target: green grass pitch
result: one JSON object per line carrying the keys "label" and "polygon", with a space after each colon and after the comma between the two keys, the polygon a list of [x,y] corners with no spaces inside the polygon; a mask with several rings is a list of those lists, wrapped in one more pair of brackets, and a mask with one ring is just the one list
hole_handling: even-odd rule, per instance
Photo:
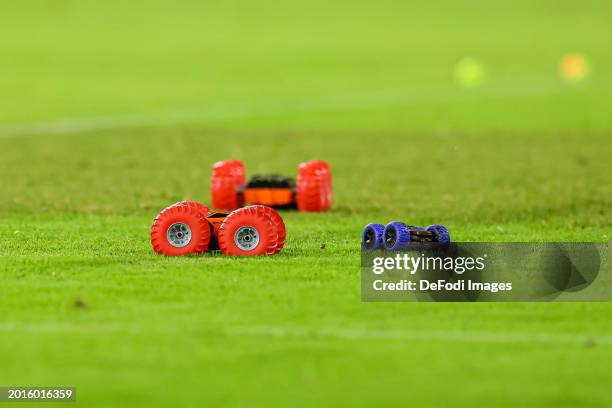
{"label": "green grass pitch", "polygon": [[[376,406],[396,404],[419,406],[499,406],[602,407],[611,405],[612,307],[606,303],[431,304],[362,304],[359,290],[360,234],[365,223],[404,220],[417,225],[445,223],[456,241],[610,241],[612,192],[612,56],[610,49],[612,7],[604,2],[437,2],[266,2],[91,2],[26,0],[1,6],[0,23],[0,386],[76,386],[80,407],[235,406]],[[157,257],[148,241],[150,223],[160,209],[183,198],[208,202],[211,163],[228,157],[244,160],[248,174],[271,171],[293,176],[300,161],[316,158],[332,163],[335,206],[328,214],[282,213],[289,235],[284,251],[276,257],[236,258],[213,254],[176,258]],[[592,61],[592,74],[581,84],[565,84],[557,76],[557,65],[563,53],[581,51]],[[464,57],[476,57],[487,66],[487,83],[465,90],[453,82],[453,66]]]}

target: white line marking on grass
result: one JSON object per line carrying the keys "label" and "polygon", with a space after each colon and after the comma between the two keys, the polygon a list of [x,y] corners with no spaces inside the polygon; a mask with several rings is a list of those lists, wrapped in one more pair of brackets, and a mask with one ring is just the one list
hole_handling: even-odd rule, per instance
{"label": "white line marking on grass", "polygon": [[[442,331],[404,330],[388,330],[357,328],[312,328],[281,326],[249,326],[222,328],[218,331],[211,325],[210,332],[219,332],[234,336],[247,336],[285,338],[304,338],[317,339],[334,338],[353,341],[385,340],[392,341],[409,341],[481,343],[514,344],[518,343],[561,344],[571,344],[581,346],[612,346],[612,334],[587,334],[579,335],[563,333],[540,333],[465,331],[456,330]],[[68,333],[95,334],[99,333],[150,334],[156,330],[163,332],[163,328],[155,328],[130,324],[97,323],[41,322],[31,323],[6,321],[0,323],[0,333],[39,333],[43,334]]]}
{"label": "white line marking on grass", "polygon": [[92,323],[86,323],[80,324],[61,322],[45,322],[35,323],[13,322],[2,322],[0,325],[0,332],[11,333],[9,332],[24,333],[46,333],[50,334],[57,333],[80,333],[84,334],[109,333],[139,333],[143,330],[132,325],[128,326],[124,325],[103,323],[98,324]]}
{"label": "white line marking on grass", "polygon": [[564,90],[558,83],[550,81],[549,77],[534,77],[508,81],[504,81],[475,91],[464,91],[449,87],[436,87],[401,89],[395,88],[308,100],[287,100],[272,104],[220,105],[183,108],[144,113],[139,113],[102,117],[67,118],[40,122],[0,125],[0,138],[7,138],[23,136],[47,136],[95,132],[107,130],[141,128],[156,126],[165,126],[224,120],[266,117],[289,114],[325,112],[346,109],[367,109],[435,101],[444,102],[505,98],[516,96],[527,96],[560,92]]}
{"label": "white line marking on grass", "polygon": [[230,334],[269,337],[307,337],[311,338],[324,337],[330,337],[351,340],[389,340],[438,341],[447,342],[451,341],[471,343],[571,343],[581,345],[592,343],[594,345],[612,345],[612,335],[577,335],[562,333],[539,333],[533,334],[517,332],[446,331],[394,330],[335,328],[321,328],[311,329],[291,327],[271,326],[259,326],[257,327],[238,327],[230,330]]}
{"label": "white line marking on grass", "polygon": [[219,120],[244,117],[249,117],[249,113],[236,107],[217,107],[204,108],[190,108],[169,110],[152,113],[140,113],[103,117],[70,118],[26,124],[0,125],[0,136],[5,138],[21,136],[39,135],[46,136],[81,133],[87,133],[107,130],[120,129],[141,128],[159,125],[168,125],[184,123],[195,121]]}

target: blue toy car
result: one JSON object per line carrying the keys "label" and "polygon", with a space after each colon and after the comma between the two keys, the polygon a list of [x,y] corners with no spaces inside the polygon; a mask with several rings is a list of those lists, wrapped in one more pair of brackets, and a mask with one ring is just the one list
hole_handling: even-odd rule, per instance
{"label": "blue toy car", "polygon": [[362,235],[362,248],[365,250],[379,250],[383,249],[393,251],[407,249],[411,243],[420,242],[430,242],[443,243],[447,244],[451,242],[450,234],[447,228],[438,224],[431,225],[426,228],[415,226],[411,226],[401,222],[394,221],[389,223],[385,226],[381,224],[368,224],[364,229]]}

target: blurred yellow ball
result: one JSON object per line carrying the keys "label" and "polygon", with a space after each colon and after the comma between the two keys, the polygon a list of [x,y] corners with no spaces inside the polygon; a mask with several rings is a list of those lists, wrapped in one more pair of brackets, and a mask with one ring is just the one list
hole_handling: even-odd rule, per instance
{"label": "blurred yellow ball", "polygon": [[465,57],[456,64],[454,72],[455,81],[461,86],[467,88],[474,88],[483,85],[487,79],[487,72],[485,67],[479,60],[469,57]]}
{"label": "blurred yellow ball", "polygon": [[574,83],[581,82],[588,76],[590,68],[588,60],[581,53],[567,53],[562,57],[559,68],[560,74],[563,80]]}

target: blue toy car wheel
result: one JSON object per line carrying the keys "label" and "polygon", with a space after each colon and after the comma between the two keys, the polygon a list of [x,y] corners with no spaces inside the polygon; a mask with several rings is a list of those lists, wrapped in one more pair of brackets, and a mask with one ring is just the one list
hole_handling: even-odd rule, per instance
{"label": "blue toy car wheel", "polygon": [[378,224],[368,224],[364,229],[362,235],[362,248],[365,250],[377,250],[383,248],[384,225]]}
{"label": "blue toy car wheel", "polygon": [[407,249],[410,243],[410,234],[408,226],[406,224],[399,222],[391,222],[384,228],[384,246],[386,250],[396,251],[397,250],[403,250]]}
{"label": "blue toy car wheel", "polygon": [[451,241],[450,235],[448,229],[441,225],[435,224],[427,227],[427,231],[432,231],[436,240],[436,242],[443,243],[450,243]]}

